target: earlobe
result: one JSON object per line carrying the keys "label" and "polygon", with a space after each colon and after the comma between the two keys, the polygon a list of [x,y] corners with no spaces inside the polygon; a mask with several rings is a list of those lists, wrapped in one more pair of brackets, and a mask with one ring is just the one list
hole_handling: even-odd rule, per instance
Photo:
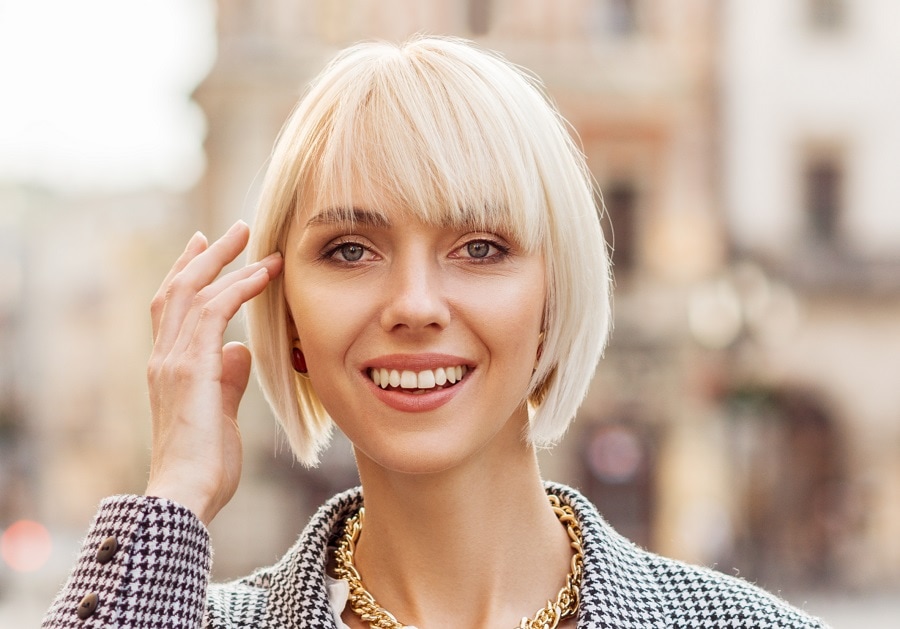
{"label": "earlobe", "polygon": [[308,377],[308,369],[305,357],[303,353],[301,344],[297,334],[296,326],[292,317],[289,306],[285,303],[285,312],[287,331],[292,338],[290,342],[291,347],[290,354],[290,359],[292,367],[297,374],[303,377]]}
{"label": "earlobe", "polygon": [[296,341],[291,350],[291,363],[294,370],[302,376],[307,376],[308,372],[308,368],[306,362],[305,357],[299,346],[299,341]]}

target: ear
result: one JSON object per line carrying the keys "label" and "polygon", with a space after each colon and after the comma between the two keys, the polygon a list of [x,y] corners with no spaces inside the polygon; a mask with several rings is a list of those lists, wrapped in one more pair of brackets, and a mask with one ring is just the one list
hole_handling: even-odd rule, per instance
{"label": "ear", "polygon": [[289,305],[285,299],[284,310],[285,322],[286,340],[289,347],[299,347],[299,335],[292,314],[291,314]]}

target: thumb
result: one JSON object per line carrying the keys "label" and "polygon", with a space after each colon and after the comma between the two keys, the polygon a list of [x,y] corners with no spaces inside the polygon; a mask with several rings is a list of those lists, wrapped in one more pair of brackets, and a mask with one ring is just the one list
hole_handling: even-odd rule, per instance
{"label": "thumb", "polygon": [[240,342],[230,342],[223,347],[223,367],[221,383],[222,389],[223,413],[236,421],[239,405],[248,384],[251,364],[251,355],[248,348]]}

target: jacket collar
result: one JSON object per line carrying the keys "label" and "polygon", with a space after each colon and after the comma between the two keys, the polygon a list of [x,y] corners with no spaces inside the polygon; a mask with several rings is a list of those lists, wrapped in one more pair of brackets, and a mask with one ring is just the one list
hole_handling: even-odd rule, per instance
{"label": "jacket collar", "polygon": [[[584,542],[584,570],[577,627],[583,629],[606,627],[645,627],[665,626],[662,598],[656,578],[646,560],[647,554],[615,531],[600,515],[592,504],[576,490],[561,484],[546,482],[546,492],[557,495],[563,503],[571,506],[581,526]],[[324,574],[328,559],[328,547],[335,544],[342,530],[344,520],[359,509],[363,502],[361,488],[355,488],[337,495],[322,506],[309,522],[292,550],[274,567],[270,587],[279,587],[279,583],[297,594],[282,598],[289,601],[299,595],[302,605],[287,606],[276,613],[287,626],[335,629],[331,608],[326,593]]]}

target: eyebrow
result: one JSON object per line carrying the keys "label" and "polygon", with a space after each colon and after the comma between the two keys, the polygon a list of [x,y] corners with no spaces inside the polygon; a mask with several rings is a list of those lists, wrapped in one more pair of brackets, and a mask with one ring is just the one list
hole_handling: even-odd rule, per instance
{"label": "eyebrow", "polygon": [[341,207],[334,207],[325,209],[312,216],[306,223],[307,228],[320,225],[349,224],[361,224],[373,227],[386,228],[392,227],[389,220],[382,213],[361,208],[354,207],[349,209]]}

